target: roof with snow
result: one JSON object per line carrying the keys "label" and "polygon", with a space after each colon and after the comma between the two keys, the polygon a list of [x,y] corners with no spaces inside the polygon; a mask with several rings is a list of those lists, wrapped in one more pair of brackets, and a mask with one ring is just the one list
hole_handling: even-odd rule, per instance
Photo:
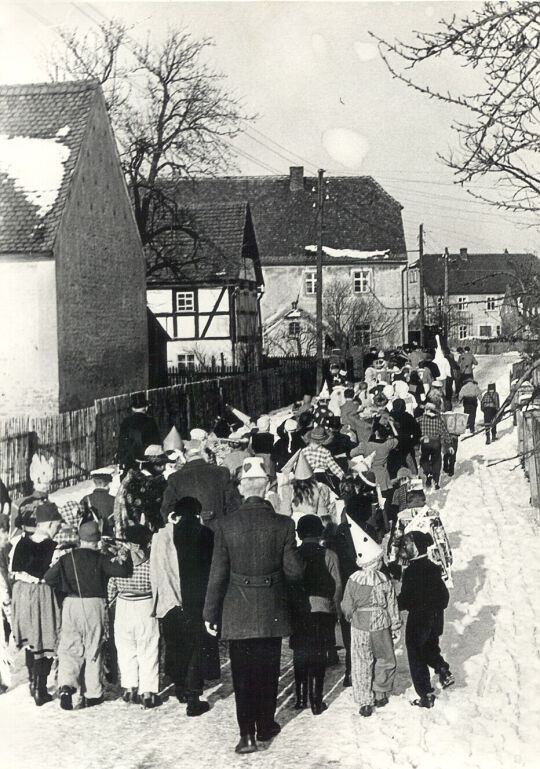
{"label": "roof with snow", "polygon": [[187,283],[225,283],[242,279],[253,280],[260,286],[264,283],[249,205],[244,201],[206,206],[195,206],[181,210],[179,218],[185,224],[185,230],[171,233],[168,247],[160,250],[159,261],[154,261],[151,254],[147,255],[148,269],[147,285],[157,285]]}
{"label": "roof with snow", "polygon": [[[270,176],[202,178],[175,181],[174,188],[178,203],[183,205],[208,204],[247,200],[250,204],[262,265],[305,264],[315,260],[315,254],[306,251],[306,247],[317,242],[317,178],[304,176],[302,167],[292,167],[289,176]],[[323,241],[328,248],[347,251],[349,255],[342,258],[350,264],[352,252],[390,252],[382,258],[386,261],[393,259],[405,260],[406,247],[401,212],[402,206],[370,176],[332,176],[325,179],[324,221]],[[326,256],[324,262],[336,265],[336,257]]]}
{"label": "roof with snow", "polygon": [[[454,295],[483,294],[505,294],[508,286],[516,286],[519,290],[521,281],[525,282],[533,276],[540,274],[540,260],[532,254],[522,253],[507,253],[473,254],[449,254],[449,294]],[[444,258],[442,254],[425,254],[423,258],[424,274],[424,286],[427,294],[438,296],[444,293]]]}
{"label": "roof with snow", "polygon": [[82,143],[92,106],[101,88],[96,81],[72,82],[0,86],[0,253],[51,253],[56,232],[66,201],[70,182]]}

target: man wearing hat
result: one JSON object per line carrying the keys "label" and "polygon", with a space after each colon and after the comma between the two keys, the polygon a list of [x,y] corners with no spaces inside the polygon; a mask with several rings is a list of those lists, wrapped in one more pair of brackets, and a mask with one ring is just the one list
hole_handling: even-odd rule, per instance
{"label": "man wearing hat", "polygon": [[56,544],[53,539],[60,527],[62,520],[55,504],[44,500],[35,510],[35,531],[30,535],[23,535],[16,544],[12,554],[11,569],[14,580],[12,599],[12,630],[17,648],[25,648],[30,692],[39,707],[53,699],[47,690],[47,680],[56,651],[60,621],[60,609],[57,597],[52,588],[44,582],[44,576],[49,568],[54,555]]}
{"label": "man wearing hat", "polygon": [[233,516],[223,518],[216,524],[213,559],[203,615],[208,631],[215,635],[221,627],[221,637],[228,640],[240,738],[235,752],[248,753],[257,750],[255,734],[260,741],[270,740],[279,733],[280,727],[275,718],[282,637],[290,635],[291,627],[286,584],[301,581],[303,570],[296,551],[294,525],[290,518],[276,514],[271,504],[264,499],[268,481],[262,458],[255,457],[243,461],[240,484],[240,493],[244,500]]}
{"label": "man wearing hat", "polygon": [[143,458],[145,449],[151,444],[161,444],[159,430],[155,421],[148,413],[149,402],[143,393],[136,393],[131,395],[130,401],[131,411],[129,415],[125,417],[120,426],[118,438],[118,463],[125,474],[129,468],[136,469],[136,460]]}
{"label": "man wearing hat", "polygon": [[[200,522],[201,504],[195,497],[185,496],[176,501],[174,511],[169,514],[169,523],[154,536],[150,561],[150,573],[154,606],[154,615],[160,619],[165,645],[165,671],[174,683],[176,696],[180,703],[187,703],[186,714],[191,717],[201,716],[209,710],[208,702],[199,700],[203,690],[204,678],[219,678],[219,664],[217,642],[205,632],[202,614],[213,551],[213,533]],[[213,651],[217,663],[211,675],[204,670],[203,654]]]}
{"label": "man wearing hat", "polygon": [[[65,595],[62,607],[62,621],[58,654],[58,682],[60,690],[60,708],[67,710],[72,710],[72,696],[79,686],[84,689],[84,705],[89,707],[103,702],[103,688],[101,673],[103,644],[106,636],[106,612],[107,582],[110,577],[128,577],[132,571],[132,560],[128,552],[123,563],[111,559],[99,551],[101,535],[98,524],[93,520],[81,525],[79,529],[80,546],[61,557],[44,575],[44,581]],[[84,665],[84,682],[79,679]]]}
{"label": "man wearing hat", "polygon": [[169,476],[161,505],[161,514],[163,522],[167,523],[169,514],[175,510],[175,504],[185,496],[193,497],[200,502],[202,509],[201,515],[203,523],[213,528],[216,521],[236,509],[240,503],[240,498],[236,488],[232,483],[229,470],[225,467],[208,463],[203,444],[198,441],[192,440],[186,443],[186,464]]}
{"label": "man wearing hat", "polygon": [[439,638],[442,634],[444,625],[444,610],[448,607],[449,594],[442,578],[441,568],[428,558],[427,551],[433,540],[429,532],[411,531],[404,536],[404,549],[409,562],[403,574],[401,591],[398,600],[399,609],[408,611],[405,639],[412,681],[419,698],[413,701],[414,705],[426,708],[433,707],[435,699],[431,685],[429,667],[433,668],[438,675],[443,688],[455,683],[448,664],[440,653]]}

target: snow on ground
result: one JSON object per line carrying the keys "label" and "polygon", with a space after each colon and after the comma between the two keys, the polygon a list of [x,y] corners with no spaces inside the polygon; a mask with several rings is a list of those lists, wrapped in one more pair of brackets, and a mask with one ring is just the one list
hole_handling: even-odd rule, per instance
{"label": "snow on ground", "polygon": [[[31,701],[24,682],[0,698],[1,755],[12,769],[95,769],[146,769],[150,767],[204,769],[219,766],[283,769],[289,766],[383,769],[505,769],[538,767],[537,749],[540,744],[540,701],[539,620],[540,550],[537,519],[529,503],[529,487],[516,460],[488,467],[489,462],[516,454],[516,433],[509,419],[501,424],[499,441],[486,448],[483,434],[460,442],[456,476],[430,497],[439,506],[454,549],[454,581],[442,645],[457,680],[449,690],[439,691],[433,710],[414,709],[409,703],[413,696],[403,642],[399,644],[395,693],[388,706],[366,719],[358,715],[350,689],[342,689],[342,666],[328,669],[325,690],[329,709],[319,717],[292,709],[293,679],[290,651],[284,642],[277,718],[284,728],[272,743],[249,756],[234,755],[237,733],[229,664],[224,664],[222,681],[206,692],[213,709],[201,718],[186,719],[185,708],[172,699],[153,712],[115,700],[87,711],[62,712],[55,702],[38,709]],[[508,391],[508,365],[515,356],[479,356],[479,378],[482,386],[495,379],[502,395]]]}

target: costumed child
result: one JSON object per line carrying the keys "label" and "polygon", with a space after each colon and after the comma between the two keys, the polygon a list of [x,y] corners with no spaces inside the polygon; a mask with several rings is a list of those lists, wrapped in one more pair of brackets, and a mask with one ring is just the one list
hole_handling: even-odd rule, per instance
{"label": "costumed child", "polygon": [[300,518],[297,525],[297,536],[302,542],[297,551],[305,567],[302,583],[305,604],[297,614],[297,626],[290,639],[290,644],[293,651],[294,672],[296,687],[296,709],[306,708],[308,695],[312,714],[318,715],[328,708],[323,701],[323,691],[327,656],[334,646],[335,641],[334,630],[336,618],[340,613],[340,603],[342,595],[342,587],[337,554],[319,543],[323,533],[323,525],[321,519],[315,515],[308,514]]}
{"label": "costumed child", "polygon": [[409,562],[403,573],[401,590],[398,600],[399,609],[408,611],[405,639],[412,681],[418,696],[411,704],[426,708],[433,707],[435,699],[431,685],[429,667],[433,668],[438,675],[443,689],[455,683],[448,664],[441,655],[439,639],[443,632],[444,620],[444,611],[448,605],[449,597],[448,590],[442,578],[441,568],[428,558],[427,549],[434,541],[429,533],[413,530],[404,535],[402,548]]}
{"label": "costumed child", "polygon": [[388,703],[388,695],[392,692],[396,669],[396,660],[394,652],[394,641],[398,639],[401,622],[394,586],[383,566],[383,554],[381,548],[347,515],[356,552],[356,562],[359,568],[349,577],[341,606],[344,616],[351,624],[351,653],[353,694],[361,715],[367,717],[372,715],[374,707],[382,707]]}
{"label": "costumed child", "polygon": [[497,429],[496,425],[493,421],[500,407],[500,400],[497,392],[495,383],[490,383],[487,390],[483,395],[481,399],[481,409],[483,413],[486,438],[486,445],[497,439]]}

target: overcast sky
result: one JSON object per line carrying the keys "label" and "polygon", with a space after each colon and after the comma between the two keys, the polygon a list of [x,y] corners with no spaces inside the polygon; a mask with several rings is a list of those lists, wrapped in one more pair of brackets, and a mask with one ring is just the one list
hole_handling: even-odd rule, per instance
{"label": "overcast sky", "polygon": [[[234,144],[238,149],[238,173],[248,174],[287,173],[290,165],[304,165],[310,175],[323,167],[328,174],[370,174],[402,204],[407,244],[413,257],[420,221],[425,225],[427,252],[468,247],[471,252],[538,251],[537,231],[519,226],[517,217],[477,203],[452,182],[452,174],[436,156],[456,145],[450,123],[461,116],[455,109],[424,98],[392,78],[367,32],[372,31],[385,38],[411,39],[413,29],[430,30],[442,16],[461,15],[480,7],[480,3],[451,2],[241,2],[201,2],[57,3],[43,1],[0,5],[0,82],[7,83],[46,81],[46,54],[57,40],[57,25],[87,29],[107,16],[120,18],[132,25],[131,36],[143,40],[148,32],[162,37],[168,26],[184,25],[197,36],[213,36],[212,63],[228,76],[229,85],[243,98],[246,110],[260,116]],[[474,85],[470,71],[462,69],[458,60],[439,61],[429,72],[439,86],[468,90]],[[476,185],[492,185],[490,181],[477,181]]]}

